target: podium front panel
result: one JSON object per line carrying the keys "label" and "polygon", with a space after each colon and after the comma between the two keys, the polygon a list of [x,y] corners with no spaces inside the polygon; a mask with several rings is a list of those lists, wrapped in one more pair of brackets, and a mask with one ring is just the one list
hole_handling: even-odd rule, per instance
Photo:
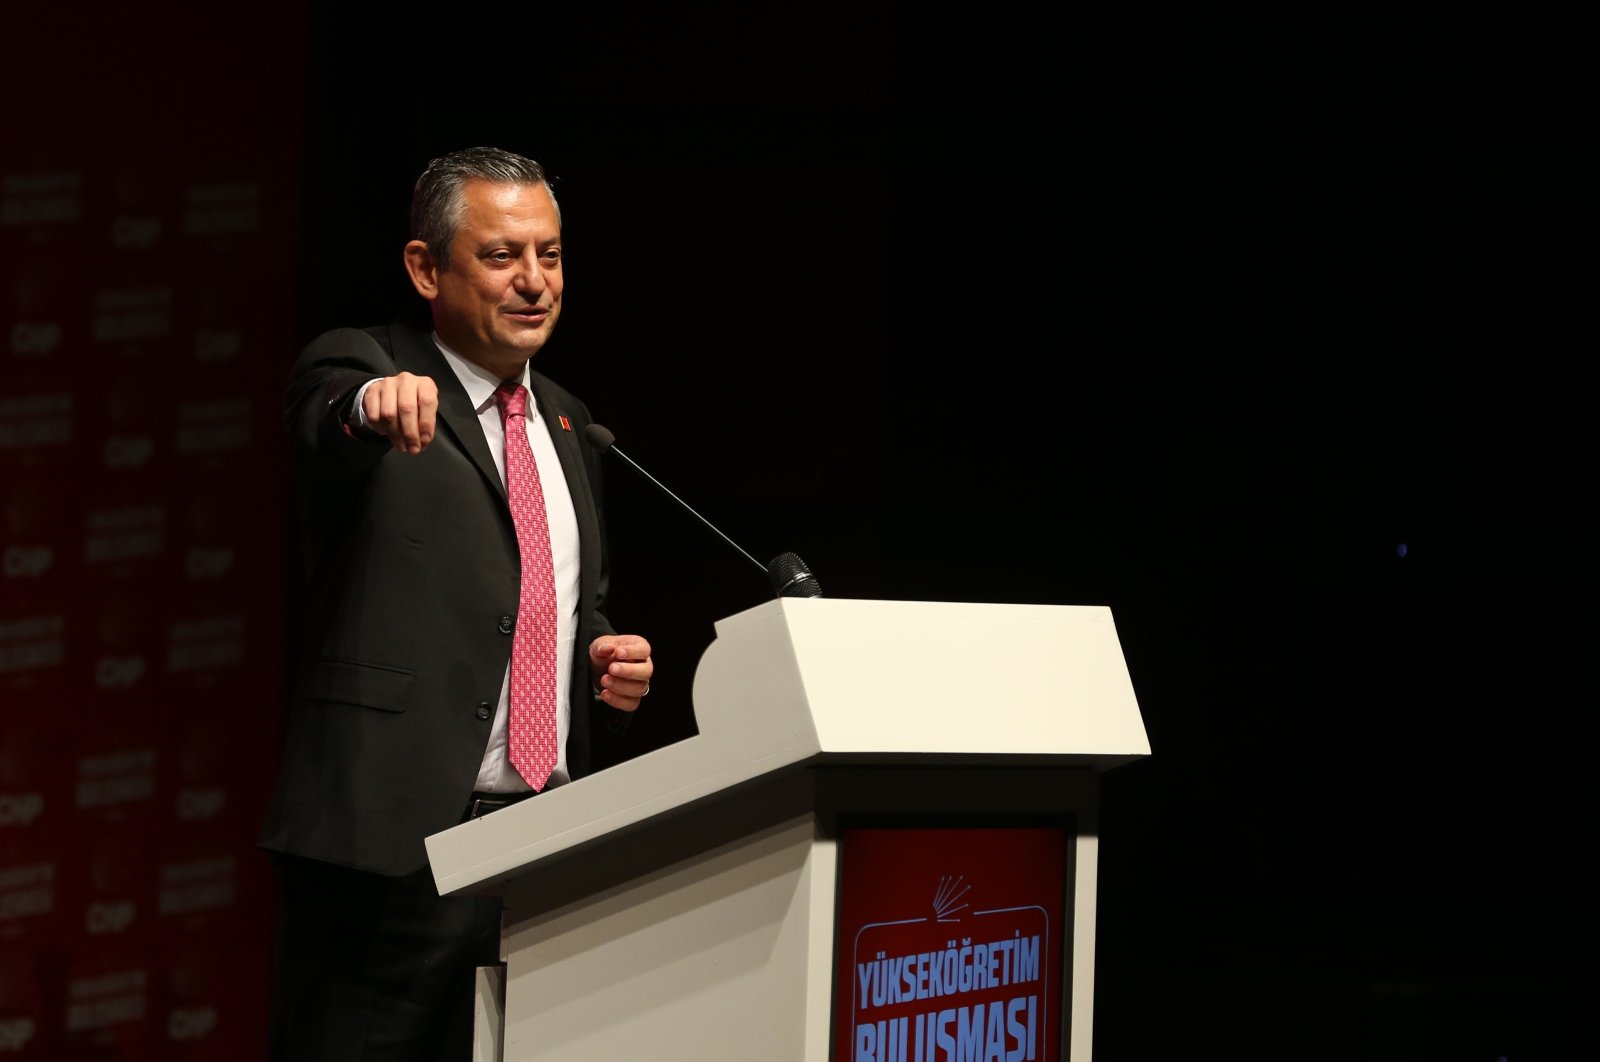
{"label": "podium front panel", "polygon": [[1070,861],[1075,830],[1070,819],[1049,822],[997,821],[933,824],[840,825],[832,1062],[898,1062],[902,1059],[1023,1059],[1051,1062],[1062,1058],[1064,1003],[1070,996],[1070,971],[1064,960],[1071,951]]}

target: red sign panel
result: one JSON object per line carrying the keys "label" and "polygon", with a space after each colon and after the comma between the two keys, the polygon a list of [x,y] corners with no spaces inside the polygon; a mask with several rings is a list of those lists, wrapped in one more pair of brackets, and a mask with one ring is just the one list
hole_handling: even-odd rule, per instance
{"label": "red sign panel", "polygon": [[847,828],[841,831],[839,907],[834,998],[834,1061],[839,1062],[1050,1062],[1061,1058],[1064,955],[1069,948],[1066,897],[1067,828],[1057,827],[909,828]]}

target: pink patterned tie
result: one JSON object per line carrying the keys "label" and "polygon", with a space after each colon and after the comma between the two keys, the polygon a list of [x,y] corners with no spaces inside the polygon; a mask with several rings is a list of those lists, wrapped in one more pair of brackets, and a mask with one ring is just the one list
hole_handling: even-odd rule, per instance
{"label": "pink patterned tie", "polygon": [[505,427],[505,461],[508,501],[516,532],[521,560],[521,585],[510,670],[509,697],[509,759],[517,771],[536,791],[544,787],[557,761],[556,698],[556,651],[557,611],[549,530],[539,473],[528,443],[526,421],[528,392],[522,385],[506,382],[495,394]]}

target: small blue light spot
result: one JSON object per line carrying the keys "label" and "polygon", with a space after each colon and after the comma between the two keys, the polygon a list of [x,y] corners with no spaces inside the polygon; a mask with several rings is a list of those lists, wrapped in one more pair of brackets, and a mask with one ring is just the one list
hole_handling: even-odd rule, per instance
{"label": "small blue light spot", "polygon": [[1405,543],[1400,543],[1396,549],[1397,556],[1403,558],[1407,556],[1408,548]]}

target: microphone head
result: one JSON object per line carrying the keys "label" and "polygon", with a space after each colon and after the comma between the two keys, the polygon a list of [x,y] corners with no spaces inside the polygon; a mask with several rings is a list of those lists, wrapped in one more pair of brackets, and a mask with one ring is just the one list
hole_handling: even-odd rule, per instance
{"label": "microphone head", "polygon": [[597,423],[590,423],[584,428],[584,433],[587,439],[596,450],[602,453],[608,452],[615,443],[615,436],[610,430]]}
{"label": "microphone head", "polygon": [[816,598],[822,596],[818,581],[810,572],[808,566],[793,552],[785,552],[774,558],[767,566],[769,581],[778,597]]}

